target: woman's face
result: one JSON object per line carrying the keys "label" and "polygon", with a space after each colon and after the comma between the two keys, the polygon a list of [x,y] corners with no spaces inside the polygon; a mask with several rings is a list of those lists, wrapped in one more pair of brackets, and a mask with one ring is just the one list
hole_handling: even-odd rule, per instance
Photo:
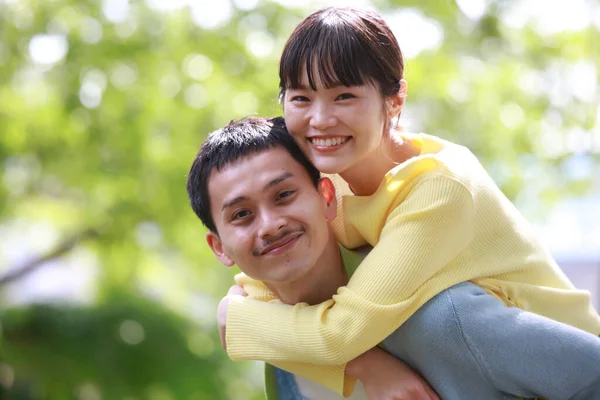
{"label": "woman's face", "polygon": [[342,85],[327,89],[317,80],[317,90],[313,91],[310,86],[305,72],[299,89],[287,89],[284,98],[284,114],[287,128],[302,149],[321,172],[332,174],[344,172],[377,155],[377,151],[384,137],[384,128],[389,117],[386,112],[383,99],[378,90],[372,85],[366,85],[347,87]]}

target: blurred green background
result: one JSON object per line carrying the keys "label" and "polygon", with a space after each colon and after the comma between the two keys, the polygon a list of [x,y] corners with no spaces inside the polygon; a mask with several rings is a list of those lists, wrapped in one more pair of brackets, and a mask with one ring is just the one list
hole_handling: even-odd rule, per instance
{"label": "blurred green background", "polygon": [[[234,271],[220,266],[204,242],[205,230],[189,208],[185,191],[186,172],[205,135],[233,119],[248,115],[279,115],[277,61],[285,40],[302,17],[320,6],[358,4],[350,1],[178,0],[0,0],[0,399],[162,399],[261,399],[262,381],[258,362],[231,363],[220,348],[214,318],[217,302],[231,284]],[[477,154],[501,188],[532,219],[543,220],[560,198],[587,195],[599,187],[600,107],[598,84],[600,57],[600,7],[596,1],[384,0],[371,2],[393,26],[405,54],[409,97],[403,120],[410,130],[427,132],[467,145]]]}

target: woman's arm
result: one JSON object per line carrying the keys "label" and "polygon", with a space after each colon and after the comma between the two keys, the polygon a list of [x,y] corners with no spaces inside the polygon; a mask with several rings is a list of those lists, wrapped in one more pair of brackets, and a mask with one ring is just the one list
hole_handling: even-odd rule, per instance
{"label": "woman's arm", "polygon": [[368,398],[373,399],[423,400],[439,400],[438,396],[423,378],[400,360],[389,354],[378,347],[374,347],[348,363],[346,369],[347,376],[359,379],[362,383]]}
{"label": "woman's arm", "polygon": [[447,177],[440,176],[427,179],[417,185],[410,194],[389,216],[377,244],[353,275],[347,287],[341,287],[332,299],[318,305],[298,304],[294,306],[263,303],[249,299],[231,301],[227,314],[227,346],[231,359],[260,359],[268,362],[291,361],[315,364],[342,365],[375,346],[401,325],[422,304],[436,293],[428,292],[426,282],[452,260],[466,249],[471,240],[474,208],[471,193],[464,185]]}
{"label": "woman's arm", "polygon": [[[291,362],[280,361],[270,363],[279,368],[304,377],[331,389],[346,397],[352,394],[356,380],[353,376],[345,376],[344,372],[347,364],[335,365],[317,365],[305,363]],[[232,286],[229,290],[228,295],[224,299],[231,296],[231,299],[242,298],[247,295],[249,299],[256,300],[260,302],[275,302],[271,304],[281,304],[277,296],[260,281],[253,279],[242,273],[235,276],[236,285]],[[364,356],[357,359],[351,362],[356,373],[364,371],[367,367],[367,361]]]}

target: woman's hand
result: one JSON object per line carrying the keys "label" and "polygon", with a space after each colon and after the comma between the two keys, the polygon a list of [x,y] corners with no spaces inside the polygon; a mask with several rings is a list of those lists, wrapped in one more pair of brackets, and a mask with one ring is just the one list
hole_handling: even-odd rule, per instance
{"label": "woman's hand", "polygon": [[346,369],[346,374],[359,379],[362,383],[369,400],[439,400],[438,396],[423,378],[401,361],[382,350],[376,347],[356,358],[348,363]]}
{"label": "woman's hand", "polygon": [[226,350],[227,349],[226,342],[226,332],[227,312],[229,304],[232,300],[246,296],[247,294],[240,285],[233,285],[229,290],[227,294],[219,303],[217,311],[217,319],[222,347]]}

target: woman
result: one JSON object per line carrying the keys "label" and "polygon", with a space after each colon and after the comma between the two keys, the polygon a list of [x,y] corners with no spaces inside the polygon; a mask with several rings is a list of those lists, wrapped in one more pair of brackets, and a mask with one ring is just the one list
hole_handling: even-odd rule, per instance
{"label": "woman", "polygon": [[[294,372],[304,374],[307,363],[339,366],[336,370],[323,368],[318,381],[343,393],[344,364],[384,340],[430,301],[441,301],[472,343],[452,359],[471,358],[453,371],[430,371],[426,362],[417,367],[440,396],[450,379],[459,380],[467,366],[478,365],[483,380],[501,395],[530,397],[567,398],[595,393],[600,384],[600,367],[582,367],[598,357],[600,318],[592,308],[589,293],[575,289],[531,231],[530,226],[501,192],[468,149],[429,135],[403,133],[398,125],[407,90],[401,51],[387,23],[376,13],[346,8],[330,8],[313,13],[298,25],[284,48],[280,65],[280,86],[287,128],[317,168],[323,173],[340,175],[352,193],[340,199],[339,217],[332,225],[338,240],[349,249],[368,244],[374,248],[334,298],[318,306],[272,307],[267,314],[253,302],[238,298],[230,303],[227,312],[227,349],[232,359],[298,362]],[[540,338],[557,339],[560,345],[547,348]]]}

